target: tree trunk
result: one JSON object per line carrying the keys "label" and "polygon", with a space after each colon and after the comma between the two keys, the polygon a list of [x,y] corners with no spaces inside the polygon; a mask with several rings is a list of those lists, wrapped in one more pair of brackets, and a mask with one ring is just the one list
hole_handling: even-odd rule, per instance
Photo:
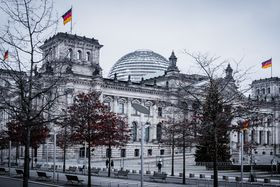
{"label": "tree trunk", "polygon": [[[63,154],[63,173],[65,173],[66,165],[66,142],[67,144],[66,139],[66,132],[67,134],[66,129],[66,125],[64,128],[64,138],[63,142],[64,140]],[[86,150],[85,151],[86,153]]]}
{"label": "tree trunk", "polygon": [[0,152],[1,150],[1,165],[3,162],[3,150],[1,148]]}
{"label": "tree trunk", "polygon": [[185,143],[185,134],[183,131],[183,184],[187,183],[186,182],[186,178],[185,165],[185,146],[186,148]]}
{"label": "tree trunk", "polygon": [[19,146],[20,145],[16,144],[16,164],[18,164],[19,154]]}
{"label": "tree trunk", "polygon": [[35,149],[31,148],[31,169],[34,169],[34,150]]}
{"label": "tree trunk", "polygon": [[109,161],[108,172],[108,177],[110,177],[111,173],[111,147],[109,144],[109,154],[108,155],[109,159],[108,157]]}
{"label": "tree trunk", "polygon": [[218,187],[218,178],[217,163],[217,132],[216,132],[217,130],[215,124],[214,126],[214,157],[213,162],[214,178],[214,187]]}
{"label": "tree trunk", "polygon": [[170,156],[172,156],[171,160],[172,158],[171,163],[171,176],[174,176],[174,153],[175,147],[174,143],[175,145],[174,134],[172,134],[172,155]]}
{"label": "tree trunk", "polygon": [[66,147],[65,143],[67,142],[64,142],[63,153],[63,173],[65,173],[66,165]]}
{"label": "tree trunk", "polygon": [[29,164],[30,157],[29,159],[30,153],[29,155],[30,141],[30,128],[28,124],[26,128],[27,133],[25,147],[24,165],[23,183],[23,187],[28,187],[29,171],[29,165],[30,163]]}
{"label": "tree trunk", "polygon": [[[91,187],[91,149],[90,140],[88,143],[89,150],[88,153],[88,187]],[[85,149],[86,151],[86,147],[85,145]]]}

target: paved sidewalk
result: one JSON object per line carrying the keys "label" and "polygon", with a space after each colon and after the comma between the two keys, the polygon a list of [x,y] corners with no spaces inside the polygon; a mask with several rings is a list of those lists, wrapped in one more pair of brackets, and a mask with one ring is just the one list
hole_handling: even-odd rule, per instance
{"label": "paved sidewalk", "polygon": [[[186,185],[181,184],[183,179],[180,177],[174,177],[168,176],[166,182],[159,181],[157,182],[151,182],[149,175],[145,175],[144,178],[145,181],[144,184],[145,187],[173,187],[191,186],[189,187],[198,186],[212,186],[213,182],[214,181],[210,179],[210,175],[205,175],[206,178],[200,179],[197,173],[194,178],[188,178],[187,174]],[[101,171],[100,176],[92,176],[92,182],[93,186],[120,187],[140,187],[140,174],[129,174],[128,179],[124,178],[115,178],[113,172],[111,177],[106,177],[107,172]],[[37,180],[37,175],[36,170],[31,170],[30,175],[31,181],[36,181],[37,185],[41,187],[42,185],[46,185],[46,183],[49,185],[65,186],[67,181],[64,173],[56,173],[55,178],[55,184],[52,179],[53,173],[51,172],[46,172],[48,176],[51,176],[51,180],[47,182],[43,182],[44,184],[40,181]],[[228,181],[223,180],[221,175],[219,176],[220,182],[219,180],[220,186],[228,186],[226,187],[233,186],[231,187],[241,186],[240,184],[235,182],[235,178],[229,177]],[[262,180],[257,183],[251,184],[247,183],[242,186],[280,186],[279,179],[273,184],[264,184]],[[21,179],[15,177],[16,175],[15,168],[12,168],[11,171],[12,180],[10,180],[12,184],[16,181],[21,181]],[[79,179],[84,180],[84,187],[87,183],[87,176],[80,174],[73,174],[78,176]],[[5,177],[0,177],[1,187],[3,186],[2,180],[8,180],[8,176],[3,176]],[[12,185],[8,185],[3,187],[14,187],[14,184]],[[248,181],[248,178],[244,178],[244,181]],[[20,184],[22,182],[16,182]],[[34,185],[34,183],[31,184]]]}

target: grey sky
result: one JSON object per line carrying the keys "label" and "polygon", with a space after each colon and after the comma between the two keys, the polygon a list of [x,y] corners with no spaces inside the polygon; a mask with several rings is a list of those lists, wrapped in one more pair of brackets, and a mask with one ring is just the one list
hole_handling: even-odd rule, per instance
{"label": "grey sky", "polygon": [[[181,52],[185,49],[191,52],[207,52],[211,55],[221,56],[222,58],[232,60],[232,59],[239,60],[244,57],[241,66],[242,70],[252,66],[254,67],[251,71],[250,80],[262,78],[270,77],[270,69],[261,69],[261,62],[273,57],[273,76],[280,76],[280,1],[274,0],[236,0],[234,1],[226,0],[115,0],[56,0],[54,6],[60,17],[64,13],[73,5],[73,21],[74,33],[96,38],[104,46],[101,50],[101,54],[100,63],[103,69],[103,75],[106,77],[110,69],[115,62],[124,55],[138,49],[150,49],[168,58],[173,49],[178,57],[178,66],[182,72],[194,73],[193,62],[187,55]],[[64,32],[69,31],[70,24],[63,26],[62,19],[57,31]]]}

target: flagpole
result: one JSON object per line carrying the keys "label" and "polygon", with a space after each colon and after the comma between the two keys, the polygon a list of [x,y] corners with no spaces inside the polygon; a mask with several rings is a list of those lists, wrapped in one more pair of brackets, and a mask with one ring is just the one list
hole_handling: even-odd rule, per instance
{"label": "flagpole", "polygon": [[71,15],[72,13],[71,17],[72,15],[71,21],[71,25],[70,32],[72,35],[72,27],[73,13],[73,9],[71,4]]}

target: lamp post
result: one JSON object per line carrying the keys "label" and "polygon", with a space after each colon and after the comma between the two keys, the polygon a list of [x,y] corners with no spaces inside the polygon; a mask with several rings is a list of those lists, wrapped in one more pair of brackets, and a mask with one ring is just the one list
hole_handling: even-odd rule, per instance
{"label": "lamp post", "polygon": [[52,134],[54,138],[53,141],[53,147],[54,145],[53,149],[54,147],[53,156],[53,184],[55,181],[56,167],[56,129],[54,126],[54,128],[51,134]]}
{"label": "lamp post", "polygon": [[11,176],[11,141],[9,141],[9,157],[8,161],[9,169],[9,176]]}
{"label": "lamp post", "polygon": [[[144,173],[143,168],[144,160],[143,156],[144,156],[143,152],[144,148],[144,135],[145,123],[144,125],[141,121],[141,187],[143,187]],[[132,103],[132,107],[137,111],[143,114],[145,114],[149,115],[150,111],[145,107],[141,105],[136,103]]]}
{"label": "lamp post", "polygon": [[241,143],[240,141],[241,145],[241,186],[243,186],[243,146],[244,148],[243,141],[243,134],[244,130],[242,128],[241,130],[240,135],[240,139]]}

